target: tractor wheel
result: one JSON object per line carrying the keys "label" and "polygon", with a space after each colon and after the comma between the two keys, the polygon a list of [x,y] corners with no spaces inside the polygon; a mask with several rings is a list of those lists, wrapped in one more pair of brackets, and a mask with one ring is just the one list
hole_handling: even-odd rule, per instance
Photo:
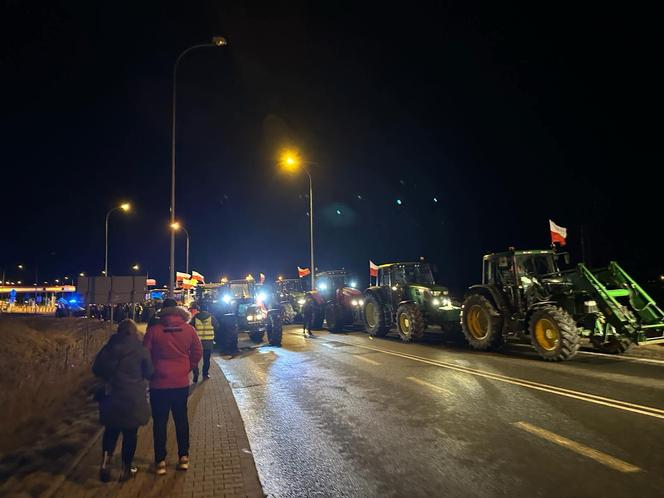
{"label": "tractor wheel", "polygon": [[283,330],[282,326],[281,315],[277,313],[268,314],[267,334],[268,342],[272,346],[280,347],[282,342],[282,336]]}
{"label": "tractor wheel", "polygon": [[230,314],[222,316],[221,325],[221,331],[219,345],[222,353],[231,354],[236,354],[238,350],[238,333],[237,320],[235,316]]}
{"label": "tractor wheel", "polygon": [[337,305],[330,303],[326,309],[325,318],[327,323],[327,327],[329,331],[334,333],[341,332],[344,326],[343,314],[343,310]]}
{"label": "tractor wheel", "polygon": [[604,353],[617,355],[622,354],[629,350],[633,344],[629,339],[622,337],[612,337],[607,341],[600,345],[597,349]]}
{"label": "tractor wheel", "polygon": [[281,311],[282,323],[287,325],[293,323],[296,314],[291,303],[284,303],[281,307]]}
{"label": "tractor wheel", "polygon": [[368,294],[365,299],[363,314],[363,318],[366,329],[370,336],[377,337],[383,337],[388,333],[389,328],[386,324],[384,307],[374,295]]}
{"label": "tractor wheel", "polygon": [[260,330],[262,331],[257,331],[249,332],[249,336],[251,341],[255,343],[259,343],[263,341],[264,337],[264,331]]}
{"label": "tractor wheel", "polygon": [[312,321],[312,329],[319,330],[323,328],[323,324],[325,316],[325,311],[323,307],[317,304],[314,304],[314,307]]}
{"label": "tractor wheel", "polygon": [[502,333],[502,322],[500,314],[493,304],[483,296],[479,294],[471,294],[465,300],[463,304],[462,323],[462,330],[467,342],[473,349],[480,350],[486,350],[495,348],[501,345],[503,340]]}
{"label": "tractor wheel", "polygon": [[406,303],[399,306],[396,316],[397,325],[397,329],[400,337],[403,342],[409,342],[420,339],[423,337],[426,326],[421,309],[414,303]]}
{"label": "tractor wheel", "polygon": [[578,351],[580,344],[580,335],[575,322],[571,315],[562,308],[550,305],[546,305],[536,310],[530,318],[529,331],[532,344],[542,358],[548,361],[559,361],[571,359]]}

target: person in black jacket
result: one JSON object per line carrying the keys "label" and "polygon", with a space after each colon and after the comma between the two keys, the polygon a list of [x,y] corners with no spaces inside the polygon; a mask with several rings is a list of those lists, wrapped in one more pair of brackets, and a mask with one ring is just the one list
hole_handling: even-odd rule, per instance
{"label": "person in black jacket", "polygon": [[94,374],[106,382],[105,394],[98,396],[100,411],[100,421],[105,427],[102,444],[102,461],[100,469],[100,479],[104,482],[110,481],[110,463],[120,432],[123,436],[122,451],[123,470],[119,480],[124,481],[132,477],[138,470],[131,465],[136,449],[138,427],[147,424],[150,417],[150,411],[146,391],[146,380],[152,378],[153,368],[149,352],[142,344],[134,321],[126,318],[118,326],[117,333],[113,335],[97,355],[92,368]]}

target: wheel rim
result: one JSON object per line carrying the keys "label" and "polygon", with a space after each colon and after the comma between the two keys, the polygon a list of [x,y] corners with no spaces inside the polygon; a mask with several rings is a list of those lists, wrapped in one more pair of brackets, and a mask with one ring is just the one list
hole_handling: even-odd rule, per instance
{"label": "wheel rim", "polygon": [[399,317],[399,323],[400,329],[404,335],[408,336],[409,334],[410,336],[411,328],[411,323],[409,317],[407,313],[401,313]]}
{"label": "wheel rim", "polygon": [[474,305],[468,310],[467,321],[467,326],[470,333],[475,339],[480,340],[486,338],[489,332],[489,320],[484,310],[478,305]]}
{"label": "wheel rim", "polygon": [[365,310],[365,318],[368,326],[371,328],[375,327],[376,323],[375,310],[375,306],[373,302],[370,301],[366,303]]}
{"label": "wheel rim", "polygon": [[560,334],[558,329],[554,322],[547,318],[540,318],[535,325],[535,339],[539,347],[547,351],[551,351],[555,350],[559,343]]}

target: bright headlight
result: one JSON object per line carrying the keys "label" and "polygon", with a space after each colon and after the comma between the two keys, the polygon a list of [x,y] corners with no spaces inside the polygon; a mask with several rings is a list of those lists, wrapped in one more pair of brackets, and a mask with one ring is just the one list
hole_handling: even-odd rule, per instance
{"label": "bright headlight", "polygon": [[232,296],[229,294],[225,294],[222,299],[224,303],[229,304],[232,300]]}
{"label": "bright headlight", "polygon": [[446,297],[442,298],[442,305],[445,307],[451,306],[452,302],[450,298],[449,297]]}
{"label": "bright headlight", "polygon": [[260,303],[265,301],[267,298],[267,294],[264,292],[259,292],[256,297],[256,301]]}
{"label": "bright headlight", "polygon": [[440,306],[441,302],[440,303],[440,299],[436,298],[435,297],[432,301],[432,305],[435,306]]}
{"label": "bright headlight", "polygon": [[351,305],[354,306],[358,306],[358,300],[354,299],[351,301]]}
{"label": "bright headlight", "polygon": [[351,281],[350,283],[350,287],[356,288],[357,286],[357,285],[356,281]]}
{"label": "bright headlight", "polygon": [[363,306],[364,302],[364,300],[360,299],[358,302],[360,306]]}
{"label": "bright headlight", "polygon": [[301,299],[297,299],[299,300],[297,301],[299,305],[304,305],[306,301],[304,298],[299,298]]}

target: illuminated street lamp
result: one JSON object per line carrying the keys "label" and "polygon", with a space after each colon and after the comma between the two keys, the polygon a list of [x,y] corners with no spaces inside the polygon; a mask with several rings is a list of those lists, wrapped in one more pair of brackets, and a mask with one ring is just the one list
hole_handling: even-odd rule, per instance
{"label": "illuminated street lamp", "polygon": [[112,212],[119,210],[126,212],[130,211],[131,207],[130,203],[122,203],[122,204],[111,209],[107,212],[105,220],[105,262],[103,274],[108,277],[108,229],[109,217]]}
{"label": "illuminated street lamp", "polygon": [[[171,151],[172,155],[171,182],[171,193],[170,222],[172,226],[175,222],[175,189],[176,167],[176,94],[177,70],[180,62],[184,56],[193,51],[201,48],[218,47],[222,47],[227,45],[227,39],[221,36],[214,36],[210,43],[198,44],[190,47],[180,53],[176,60],[173,70],[172,120],[172,138]],[[172,298],[174,294],[175,280],[175,231],[172,230],[170,240],[170,274],[168,286],[169,294]]]}
{"label": "illuminated street lamp", "polygon": [[186,266],[185,273],[189,274],[189,255],[190,239],[189,234],[185,227],[178,222],[173,222],[170,226],[174,234],[174,232],[179,230],[183,230],[186,236]]}
{"label": "illuminated street lamp", "polygon": [[132,270],[136,271],[140,270],[140,268],[139,264],[135,264],[132,266]]}
{"label": "illuminated street lamp", "polygon": [[80,272],[79,275],[81,277],[85,277],[85,273],[84,272]]}
{"label": "illuminated street lamp", "polygon": [[310,204],[309,208],[310,228],[310,252],[311,266],[310,270],[311,280],[311,291],[315,290],[315,275],[314,252],[314,246],[313,195],[312,178],[309,169],[306,165],[311,165],[316,164],[310,161],[303,161],[297,151],[291,150],[282,151],[279,163],[282,169],[289,173],[296,173],[301,170],[305,171],[309,179],[309,198]]}

